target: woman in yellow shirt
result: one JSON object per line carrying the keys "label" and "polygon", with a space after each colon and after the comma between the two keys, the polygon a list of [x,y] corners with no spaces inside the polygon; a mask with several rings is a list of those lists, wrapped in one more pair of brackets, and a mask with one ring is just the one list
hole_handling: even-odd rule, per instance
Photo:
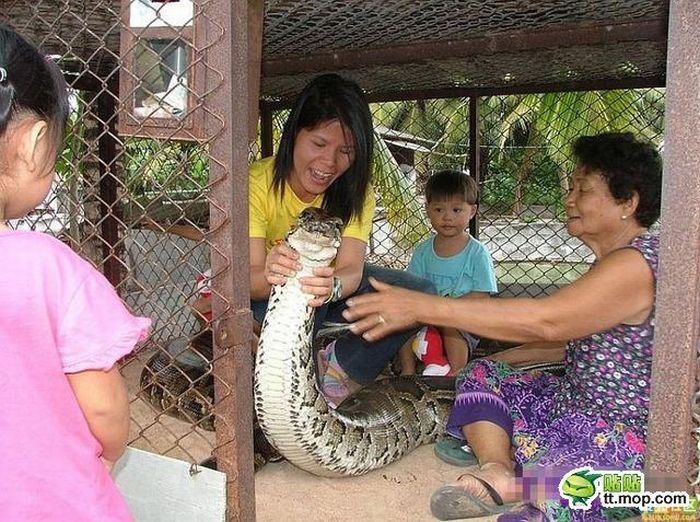
{"label": "woman in yellow shirt", "polygon": [[[341,313],[349,296],[374,291],[367,281],[370,276],[407,288],[434,293],[433,284],[408,273],[364,264],[366,248],[371,231],[375,202],[370,180],[373,145],[373,130],[371,114],[363,93],[357,84],[334,74],[326,74],[313,79],[299,95],[285,124],[277,156],[256,162],[250,167],[249,198],[251,308],[257,321],[263,320],[272,284],[281,284],[298,269],[298,254],[282,241],[301,211],[310,206],[321,207],[345,222],[338,254],[334,266],[315,269],[314,276],[302,280],[304,290],[316,297],[309,303],[316,308],[316,327],[326,320],[344,322]],[[331,406],[336,406],[350,393],[373,381],[415,330],[407,330],[373,343],[351,333],[342,336],[322,350],[318,358],[321,390]]]}

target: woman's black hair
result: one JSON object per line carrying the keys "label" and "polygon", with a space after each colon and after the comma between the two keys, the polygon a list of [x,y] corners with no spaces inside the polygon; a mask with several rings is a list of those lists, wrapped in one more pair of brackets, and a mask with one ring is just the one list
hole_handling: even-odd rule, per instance
{"label": "woman's black hair", "polygon": [[366,195],[370,185],[373,150],[373,127],[371,114],[364,94],[357,84],[336,74],[326,74],[317,77],[310,82],[298,96],[284,127],[274,166],[273,188],[276,193],[283,195],[285,182],[292,173],[295,140],[300,129],[312,129],[325,122],[337,120],[352,133],[354,149],[354,159],[346,173],[336,179],[324,194],[323,208],[331,214],[342,219],[347,224],[350,219],[361,215]]}
{"label": "woman's black hair", "polygon": [[649,227],[658,219],[660,212],[662,176],[662,162],[660,154],[652,144],[638,140],[632,133],[603,133],[592,136],[581,136],[574,141],[572,149],[577,163],[590,171],[598,171],[606,182],[613,198],[619,202],[628,201],[636,193],[640,199],[634,217],[641,226]]}
{"label": "woman's black hair", "polygon": [[49,131],[55,140],[55,146],[58,147],[62,139],[69,111],[67,88],[62,73],[56,64],[48,60],[30,43],[6,25],[0,23],[0,67],[4,70],[1,75],[3,80],[0,84],[0,137],[4,135],[10,123],[14,118],[23,114],[32,113],[46,121],[49,126]]}

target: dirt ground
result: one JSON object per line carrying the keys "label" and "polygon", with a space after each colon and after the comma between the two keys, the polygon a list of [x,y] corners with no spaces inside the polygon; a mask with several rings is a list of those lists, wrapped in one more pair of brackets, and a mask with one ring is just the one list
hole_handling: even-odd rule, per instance
{"label": "dirt ground", "polygon": [[[439,461],[433,454],[433,445],[427,445],[419,448],[399,461],[381,469],[359,477],[333,478],[317,477],[299,469],[286,462],[268,464],[256,474],[256,519],[261,522],[285,520],[311,522],[358,521],[407,521],[418,522],[435,520],[430,513],[429,502],[432,492],[439,486],[456,479],[462,469]],[[137,357],[121,368],[131,396],[131,438],[133,447],[188,461],[200,461],[210,456],[214,443],[214,434],[203,430],[194,429],[188,424],[164,415],[157,416],[146,402],[136,396],[139,386],[139,378],[144,361]]]}
{"label": "dirt ground", "polygon": [[[433,455],[433,445],[427,445],[419,448],[399,461],[361,477],[334,478],[316,477],[285,462],[269,464],[256,474],[256,519],[261,522],[275,522],[283,520],[312,522],[369,521],[394,522],[404,521],[419,522],[436,520],[431,516],[429,503],[432,492],[438,487],[457,478],[460,473],[460,468],[442,462]],[[495,516],[477,520],[486,521],[495,520]]]}

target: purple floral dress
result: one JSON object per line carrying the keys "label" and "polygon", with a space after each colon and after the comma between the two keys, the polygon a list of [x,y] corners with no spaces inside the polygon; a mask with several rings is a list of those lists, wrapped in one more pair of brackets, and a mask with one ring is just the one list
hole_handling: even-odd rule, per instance
{"label": "purple floral dress", "polygon": [[[493,421],[511,435],[516,462],[523,467],[524,477],[546,470],[550,478],[558,477],[576,467],[588,465],[596,469],[639,469],[643,467],[647,426],[654,327],[654,309],[645,321],[638,325],[619,325],[608,330],[568,342],[566,349],[564,377],[541,372],[524,373],[503,363],[486,360],[477,360],[469,364],[458,378],[455,403],[446,428],[451,435],[462,438],[461,426],[480,420]],[[547,520],[607,520],[598,503],[589,511],[567,510],[564,502],[552,501],[541,507]],[[638,250],[649,264],[656,282],[658,260],[658,236],[647,233],[633,240],[629,247]],[[548,484],[556,493],[557,479]]]}

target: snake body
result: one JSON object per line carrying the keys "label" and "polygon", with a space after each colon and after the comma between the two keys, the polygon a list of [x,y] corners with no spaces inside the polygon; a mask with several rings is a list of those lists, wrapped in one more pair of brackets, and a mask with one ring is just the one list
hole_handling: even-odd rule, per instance
{"label": "snake body", "polygon": [[[213,410],[214,396],[212,333],[210,329],[196,334],[192,339],[184,338],[177,339],[169,345],[167,351],[160,350],[148,360],[141,374],[139,395],[148,402],[157,411],[208,431],[215,431]],[[254,466],[256,471],[269,462],[275,462],[282,459],[278,452],[271,446],[254,416],[253,424]],[[200,464],[206,467],[217,468],[214,459],[210,458]]]}
{"label": "snake body", "polygon": [[442,379],[391,378],[375,382],[356,393],[334,410],[329,408],[318,390],[314,368],[312,341],[314,309],[306,306],[311,296],[302,292],[299,278],[310,275],[314,267],[329,265],[334,258],[340,241],[340,221],[329,216],[319,209],[310,208],[301,213],[296,228],[287,236],[287,241],[300,255],[301,270],[283,285],[273,287],[261,333],[256,358],[255,381],[255,410],[262,430],[273,445],[285,458],[298,467],[316,475],[329,476],[358,475],[391,463],[422,444],[434,441],[443,430],[446,417],[454,395],[451,387]]}
{"label": "snake body", "polygon": [[[420,445],[434,441],[443,431],[445,421],[454,397],[454,380],[449,378],[397,377],[380,380],[360,390],[341,403],[337,409],[329,409],[318,389],[314,367],[312,343],[314,310],[306,305],[311,296],[302,293],[299,278],[311,273],[314,266],[328,265],[335,256],[339,244],[340,222],[318,209],[308,209],[300,215],[297,226],[286,239],[299,252],[304,269],[284,285],[273,287],[256,354],[254,447],[256,470],[269,461],[280,460],[278,452],[295,465],[313,474],[324,476],[358,475],[379,468],[399,459]],[[212,348],[211,331],[206,331],[183,345],[171,344],[167,352],[159,351],[146,363],[141,376],[141,394],[156,410],[207,430],[214,430],[213,403]],[[522,369],[562,373],[562,363],[534,364]]]}

